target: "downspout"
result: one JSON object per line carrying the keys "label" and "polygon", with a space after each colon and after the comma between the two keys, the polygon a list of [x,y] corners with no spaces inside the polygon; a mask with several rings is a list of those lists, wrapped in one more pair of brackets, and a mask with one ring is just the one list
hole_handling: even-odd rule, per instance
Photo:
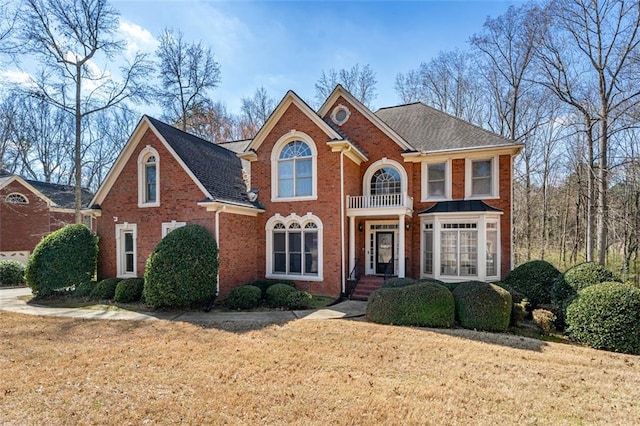
{"label": "downspout", "polygon": [[344,186],[344,154],[351,151],[352,147],[351,145],[345,150],[341,150],[340,154],[340,162],[341,198],[340,196],[341,204],[341,250],[341,279],[342,295],[344,296],[346,292],[345,250],[345,209],[344,205],[345,201]]}
{"label": "downspout", "polygon": [[[215,235],[216,243],[218,246],[218,253],[220,253],[220,237],[219,239],[220,231],[219,223],[220,219],[220,215],[226,208],[226,206],[222,206],[217,208],[215,212]],[[219,294],[219,282],[220,284],[219,275],[219,270],[220,268],[218,264],[218,269],[216,277],[216,294],[215,292],[216,298]]]}
{"label": "downspout", "polygon": [[[513,209],[514,199],[514,190],[513,183],[514,177],[513,168],[515,157],[515,155],[511,155],[510,170],[510,266],[509,270],[513,270],[514,266],[514,213]],[[500,277],[502,280],[502,271],[500,271]],[[502,243],[499,243],[500,248]],[[502,268],[501,264],[499,268]]]}

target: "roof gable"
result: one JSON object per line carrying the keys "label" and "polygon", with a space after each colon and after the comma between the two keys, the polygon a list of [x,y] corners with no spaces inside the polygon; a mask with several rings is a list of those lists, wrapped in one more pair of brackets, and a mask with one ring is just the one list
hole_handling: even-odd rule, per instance
{"label": "roof gable", "polygon": [[403,149],[413,151],[414,149],[404,138],[373,113],[342,86],[343,85],[338,84],[331,94],[320,108],[318,112],[320,116],[324,117],[330,112],[329,110],[338,99],[339,97],[343,97],[348,102],[361,114],[372,123],[387,136]]}
{"label": "roof gable", "polygon": [[421,103],[415,103],[379,109],[375,114],[396,131],[417,150],[425,152],[432,152],[489,148],[513,147],[521,145],[466,121]]}
{"label": "roof gable", "polygon": [[296,94],[293,91],[289,90],[251,142],[244,152],[247,152],[251,150],[256,151],[264,141],[273,128],[283,115],[289,106],[293,104],[301,111],[315,124],[333,140],[343,140],[343,137],[327,123],[308,105]]}

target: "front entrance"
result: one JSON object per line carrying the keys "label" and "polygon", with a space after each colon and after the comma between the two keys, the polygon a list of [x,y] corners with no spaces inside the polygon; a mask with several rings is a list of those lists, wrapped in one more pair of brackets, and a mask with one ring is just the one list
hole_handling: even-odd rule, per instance
{"label": "front entrance", "polygon": [[379,220],[377,221],[366,221],[366,256],[365,275],[395,275],[399,272],[397,270],[398,248],[398,221]]}
{"label": "front entrance", "polygon": [[375,264],[376,274],[381,274],[394,275],[394,255],[393,257],[394,249],[394,232],[383,231],[375,232],[376,247],[376,255]]}

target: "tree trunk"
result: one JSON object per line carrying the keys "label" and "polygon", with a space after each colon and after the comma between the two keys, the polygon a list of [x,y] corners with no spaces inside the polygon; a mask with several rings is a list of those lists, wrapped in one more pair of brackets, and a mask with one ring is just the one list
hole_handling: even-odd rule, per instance
{"label": "tree trunk", "polygon": [[608,131],[607,116],[605,112],[601,118],[600,125],[599,153],[600,159],[598,166],[598,191],[597,226],[597,241],[598,263],[605,266],[607,251],[607,241],[608,231],[607,227],[608,211],[607,197],[608,165],[607,151],[608,143]]}
{"label": "tree trunk", "polygon": [[588,180],[586,214],[585,256],[587,262],[593,261],[593,237],[595,225],[594,222],[594,203],[595,187],[594,162],[593,139],[593,124],[591,118],[585,115],[588,155],[587,164]]}
{"label": "tree trunk", "polygon": [[75,139],[74,156],[75,178],[75,201],[74,205],[75,215],[75,223],[79,224],[82,223],[82,216],[81,212],[82,204],[82,176],[81,153],[81,143],[82,131],[81,124],[82,120],[81,105],[81,89],[82,67],[79,62],[76,68],[75,118]]}

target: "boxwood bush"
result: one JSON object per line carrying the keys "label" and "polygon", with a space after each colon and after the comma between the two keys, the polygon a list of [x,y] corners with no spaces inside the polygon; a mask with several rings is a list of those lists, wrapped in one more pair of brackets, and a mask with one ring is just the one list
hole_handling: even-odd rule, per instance
{"label": "boxwood bush", "polygon": [[94,290],[97,284],[96,280],[87,282],[81,283],[75,286],[73,293],[73,297],[85,298],[90,297]]}
{"label": "boxwood bush", "polygon": [[257,287],[261,289],[262,293],[261,297],[266,299],[266,292],[268,288],[272,285],[280,283],[281,284],[285,284],[295,288],[295,285],[293,281],[287,280],[264,279],[263,279],[262,280],[258,280],[249,284]]}
{"label": "boxwood bush", "polygon": [[515,291],[523,294],[529,301],[532,307],[536,307],[545,304],[551,303],[552,297],[552,288],[554,283],[560,275],[560,271],[548,262],[541,260],[534,260],[518,266],[508,274],[504,281],[505,284]]}
{"label": "boxwood bush", "polygon": [[566,312],[567,332],[571,337],[594,348],[640,355],[640,290],[636,288],[617,282],[605,282],[593,285],[580,291],[578,295],[568,307]]}
{"label": "boxwood bush", "polygon": [[280,283],[276,283],[268,287],[266,291],[266,297],[265,299],[268,306],[274,308],[288,307],[287,301],[290,294],[296,292],[295,288],[287,284]]}
{"label": "boxwood bush", "polygon": [[298,290],[288,294],[286,298],[286,307],[289,309],[311,309],[312,296],[309,292],[303,291]]}
{"label": "boxwood bush", "polygon": [[245,285],[235,288],[231,291],[227,300],[227,304],[230,309],[251,309],[258,306],[262,297],[262,292],[259,287],[252,285]]}
{"label": "boxwood bush", "polygon": [[82,283],[89,282],[95,274],[98,245],[98,238],[86,226],[79,224],[72,224],[64,227],[43,238],[35,248],[28,261],[25,271],[26,282],[31,288],[35,296],[44,297],[52,294],[57,290],[74,287]]}
{"label": "boxwood bush", "polygon": [[110,300],[114,298],[117,285],[123,279],[119,278],[107,278],[98,282],[93,289],[90,296],[94,300]]}
{"label": "boxwood bush", "polygon": [[488,283],[476,281],[469,281],[461,283],[454,289],[453,294],[455,300],[456,314],[461,326],[465,328],[489,331],[505,331],[509,326],[512,309],[512,299],[510,293],[506,290],[498,286]]}
{"label": "boxwood bush", "polygon": [[173,231],[163,238],[148,257],[145,269],[143,297],[146,303],[155,308],[169,308],[186,307],[194,304],[212,300],[215,296],[218,265],[218,248],[215,240],[204,227],[192,223]]}
{"label": "boxwood bush", "polygon": [[445,287],[436,283],[419,283],[408,286],[392,288],[382,288],[372,293],[368,300],[366,308],[366,316],[369,321],[385,324],[420,326],[441,328],[450,327],[454,324],[455,316],[454,298],[450,291]]}
{"label": "boxwood bush", "polygon": [[390,278],[386,280],[385,280],[381,287],[382,288],[396,288],[403,287],[415,284],[417,282],[415,279],[409,278]]}
{"label": "boxwood bush", "polygon": [[114,300],[120,303],[128,303],[137,302],[141,300],[144,287],[144,278],[128,278],[122,280],[118,282],[115,289]]}
{"label": "boxwood bush", "polygon": [[0,260],[0,287],[5,286],[10,286],[21,285],[25,283],[25,279],[24,274],[25,269],[23,264],[17,261],[13,260]]}

